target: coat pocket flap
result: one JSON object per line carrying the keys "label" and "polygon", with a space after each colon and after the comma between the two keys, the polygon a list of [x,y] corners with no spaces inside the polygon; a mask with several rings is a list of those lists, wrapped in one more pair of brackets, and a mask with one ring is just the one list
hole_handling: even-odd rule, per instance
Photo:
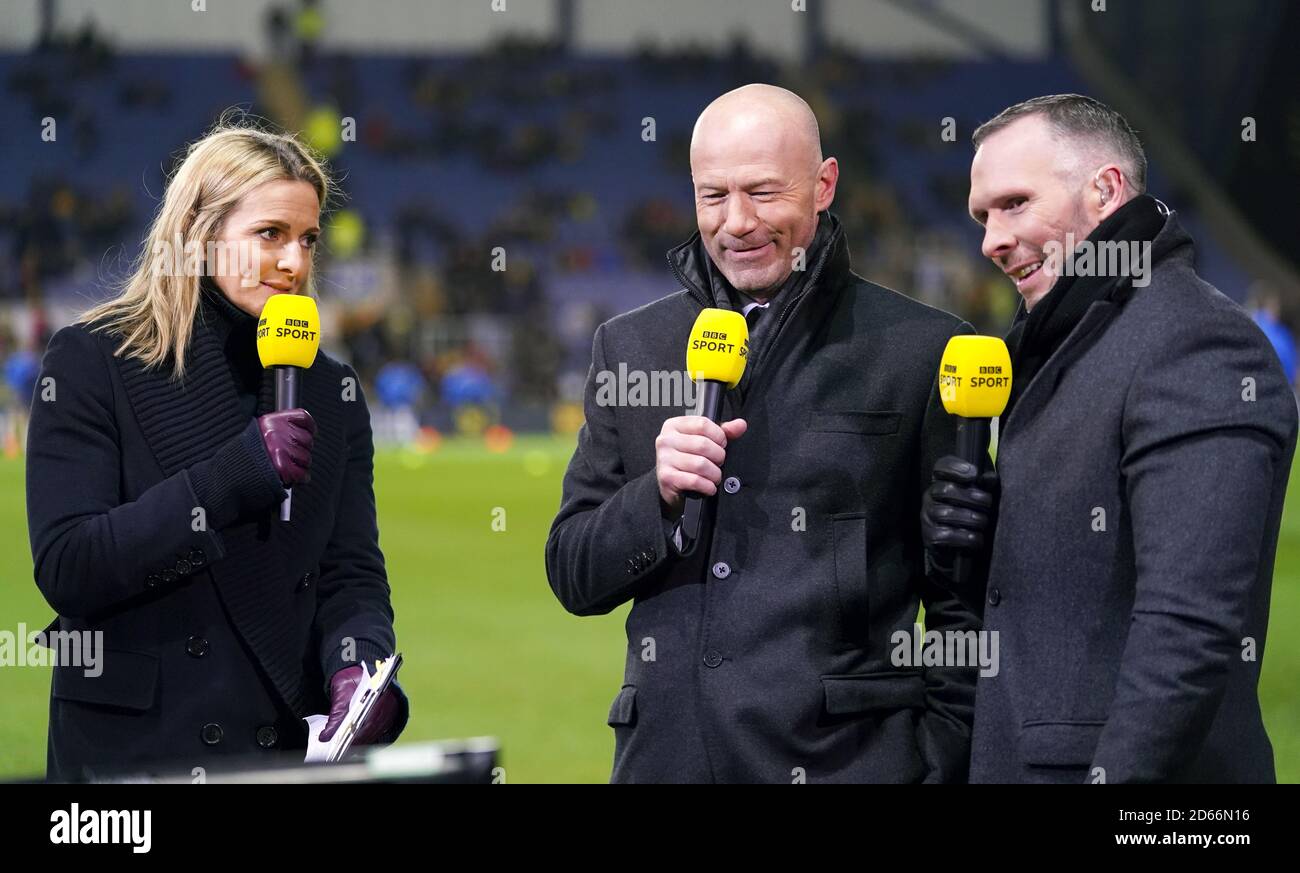
{"label": "coat pocket flap", "polygon": [[1021,728],[1019,746],[1022,761],[1025,765],[1075,767],[1086,767],[1091,763],[1100,735],[1105,723],[1100,721],[1036,721],[1024,723]]}
{"label": "coat pocket flap", "polygon": [[812,411],[809,420],[809,429],[813,431],[880,435],[898,433],[901,413],[894,411]]}
{"label": "coat pocket flap", "polygon": [[925,684],[922,675],[916,672],[897,671],[860,674],[827,675],[821,677],[824,689],[826,711],[830,714],[844,714],[882,710],[895,710],[907,708],[923,708],[925,704]]}
{"label": "coat pocket flap", "polygon": [[159,658],[153,654],[115,650],[100,650],[98,663],[93,668],[89,665],[62,664],[54,667],[51,693],[55,698],[93,704],[113,706],[144,711],[153,706],[159,673]]}
{"label": "coat pocket flap", "polygon": [[609,712],[607,724],[611,726],[629,726],[634,724],[636,715],[636,687],[628,685],[623,687],[614,700]]}

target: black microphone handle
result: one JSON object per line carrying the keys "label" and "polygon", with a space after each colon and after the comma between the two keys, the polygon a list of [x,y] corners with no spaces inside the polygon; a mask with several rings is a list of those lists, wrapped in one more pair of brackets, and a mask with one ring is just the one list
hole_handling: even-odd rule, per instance
{"label": "black microphone handle", "polygon": [[[274,369],[275,385],[275,397],[276,411],[282,411],[298,407],[298,392],[300,368],[294,366],[276,365]],[[280,520],[286,522],[290,520],[291,512],[292,492],[291,488],[286,488],[286,496],[282,502],[280,510]]]}
{"label": "black microphone handle", "polygon": [[[697,399],[693,414],[703,416],[715,423],[719,421],[725,384],[719,381],[703,380],[697,384]],[[692,548],[699,535],[704,505],[707,498],[695,492],[686,492],[682,520],[682,532],[683,548]]]}
{"label": "black microphone handle", "polygon": [[[990,418],[962,418],[958,426],[956,451],[959,457],[975,466],[978,475],[988,469],[989,462],[990,428]],[[969,580],[974,569],[974,558],[969,553],[958,551],[954,559],[953,571],[957,584],[964,584]]]}
{"label": "black microphone handle", "polygon": [[275,392],[276,412],[294,408],[298,405],[298,388],[300,367],[277,365],[274,367],[275,381]]}
{"label": "black microphone handle", "polygon": [[957,455],[977,468],[977,473],[982,473],[989,467],[989,449],[991,437],[991,420],[987,418],[961,418],[957,431]]}

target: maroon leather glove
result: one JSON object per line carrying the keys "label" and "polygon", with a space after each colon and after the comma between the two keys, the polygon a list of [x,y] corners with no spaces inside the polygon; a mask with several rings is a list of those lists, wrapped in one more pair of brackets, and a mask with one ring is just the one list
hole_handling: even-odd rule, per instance
{"label": "maroon leather glove", "polygon": [[[346,716],[357,685],[363,678],[363,669],[360,665],[341,669],[331,677],[331,708],[327,722],[318,739],[324,743],[330,740]],[[373,744],[393,728],[400,706],[396,693],[389,687],[375,704],[366,723],[353,741],[353,746]]]}
{"label": "maroon leather glove", "polygon": [[311,449],[316,426],[310,414],[303,408],[295,408],[263,415],[257,419],[263,443],[273,466],[286,488],[310,482]]}

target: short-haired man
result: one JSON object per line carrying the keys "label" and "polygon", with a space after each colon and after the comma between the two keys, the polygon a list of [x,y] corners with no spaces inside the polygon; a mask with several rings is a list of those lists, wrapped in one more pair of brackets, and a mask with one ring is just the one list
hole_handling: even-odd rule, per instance
{"label": "short-haired man", "polygon": [[975,131],[969,213],[985,230],[983,253],[1013,280],[1023,301],[1007,340],[1013,355],[1013,400],[1001,419],[996,465],[1000,491],[975,479],[970,465],[941,458],[923,507],[923,528],[934,576],[951,579],[952,557],[964,550],[984,557],[988,570],[965,591],[982,602],[986,633],[999,633],[1000,671],[979,681],[972,752],[971,781],[1116,782],[1189,781],[1274,781],[1274,763],[1257,696],[1276,543],[1297,431],[1296,402],[1269,342],[1241,308],[1195,275],[1192,241],[1169,208],[1146,193],[1146,160],[1137,135],[1119,114],[1087,96],[1057,94],[1014,105]]}

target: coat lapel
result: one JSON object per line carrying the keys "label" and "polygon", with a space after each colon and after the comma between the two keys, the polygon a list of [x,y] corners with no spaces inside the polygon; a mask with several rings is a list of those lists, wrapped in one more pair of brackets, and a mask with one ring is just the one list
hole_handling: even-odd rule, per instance
{"label": "coat lapel", "polygon": [[1091,304],[1075,327],[1034,377],[1016,403],[1009,418],[1005,422],[999,421],[999,441],[1004,444],[1013,423],[1020,428],[1042,409],[1050,399],[1062,374],[1089,346],[1120,308],[1114,301],[1100,300]]}
{"label": "coat lapel", "polygon": [[189,353],[186,376],[182,384],[171,381],[169,367],[147,369],[137,358],[117,357],[125,389],[144,435],[165,476],[170,476],[199,461],[212,456],[219,447],[237,435],[246,424],[240,417],[240,405],[224,354],[214,334],[200,322],[196,322]]}

